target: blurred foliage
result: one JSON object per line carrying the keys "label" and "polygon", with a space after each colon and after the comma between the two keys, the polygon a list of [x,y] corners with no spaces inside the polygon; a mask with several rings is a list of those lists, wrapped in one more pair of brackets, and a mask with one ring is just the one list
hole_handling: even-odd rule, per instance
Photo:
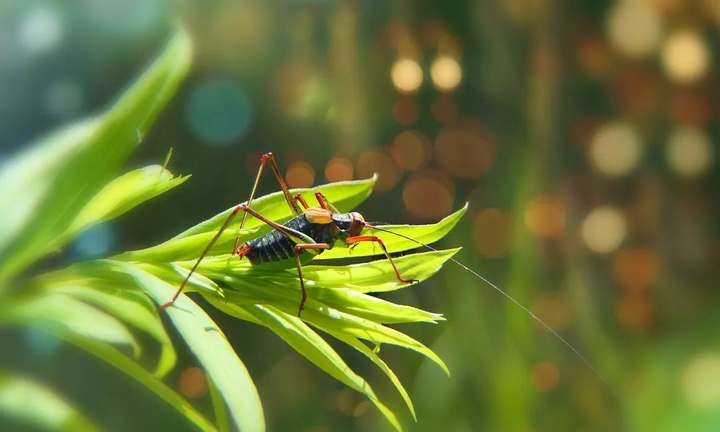
{"label": "blurred foliage", "polygon": [[[240,231],[238,220],[228,226],[224,222],[236,214],[230,209],[157,246],[104,259],[84,262],[25,280],[12,277],[93,225],[106,222],[183,183],[189,177],[176,177],[163,166],[149,166],[109,179],[107,174],[127,158],[130,149],[139,142],[155,116],[172,95],[189,67],[191,52],[190,38],[181,28],[168,44],[164,52],[107,113],[66,128],[72,132],[59,132],[9,162],[0,176],[13,188],[10,192],[32,198],[19,210],[10,198],[0,212],[13,221],[0,271],[0,325],[38,328],[103,360],[144,385],[200,430],[229,430],[228,417],[239,431],[265,431],[263,410],[253,381],[221,330],[201,307],[184,295],[165,311],[175,331],[186,343],[203,369],[202,384],[213,389],[214,422],[161,380],[176,366],[177,352],[156,308],[168,301],[210,241],[222,227],[229,228],[189,280],[188,291],[197,290],[211,304],[231,316],[266,327],[331,376],[366,396],[398,431],[402,429],[398,416],[381,401],[368,382],[354,372],[328,343],[312,329],[317,328],[363,353],[386,374],[403,398],[414,420],[416,416],[411,399],[395,373],[379,356],[380,346],[387,343],[419,352],[449,372],[441,359],[422,343],[384,324],[423,322],[437,323],[443,316],[378,299],[368,293],[392,291],[412,285],[398,281],[391,263],[386,258],[350,265],[308,265],[306,279],[309,296],[301,318],[296,315],[300,292],[296,270],[269,265],[254,266],[227,253],[236,236],[244,243],[267,232],[269,228],[253,217]],[[63,400],[39,386],[12,374],[2,377],[2,421],[30,424],[46,430],[92,430],[92,424]],[[320,191],[342,211],[348,211],[370,195],[376,177],[366,180],[334,183],[311,189],[293,189],[308,200]],[[431,277],[459,248],[406,255],[397,259],[397,268],[416,283]],[[445,236],[465,212],[464,208],[435,225],[394,226],[399,232],[431,242]],[[293,216],[282,192],[253,200],[253,209],[280,223]],[[154,339],[160,352],[152,373],[143,364],[146,348],[129,326]],[[329,259],[374,258],[378,251],[367,247],[337,249]],[[391,253],[415,249],[417,244],[395,237],[384,240]]]}

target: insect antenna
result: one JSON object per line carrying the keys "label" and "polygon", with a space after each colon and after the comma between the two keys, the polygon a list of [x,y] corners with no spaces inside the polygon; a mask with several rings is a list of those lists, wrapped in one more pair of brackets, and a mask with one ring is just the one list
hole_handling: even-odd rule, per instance
{"label": "insect antenna", "polygon": [[[607,380],[600,374],[587,357],[582,354],[577,348],[561,335],[541,318],[499,286],[458,260],[451,256],[449,260],[476,277],[499,293],[508,300],[526,313],[534,320],[561,342],[584,363],[587,368],[614,394],[614,390]],[[436,248],[404,234],[381,228],[367,223],[364,225],[368,228],[392,234],[411,241],[423,247],[433,251],[439,251]]]}

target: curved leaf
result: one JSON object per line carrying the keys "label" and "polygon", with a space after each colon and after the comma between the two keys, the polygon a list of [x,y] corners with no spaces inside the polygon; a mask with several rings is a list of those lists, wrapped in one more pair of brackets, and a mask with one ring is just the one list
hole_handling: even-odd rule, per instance
{"label": "curved leaf", "polygon": [[160,319],[156,312],[147,307],[139,298],[126,290],[110,286],[107,282],[103,283],[95,280],[88,280],[65,284],[52,289],[57,292],[61,292],[97,306],[116,317],[143,331],[155,339],[160,345],[160,357],[154,375],[161,377],[166,374],[175,366],[177,355],[170,339],[164,328]]}
{"label": "curved leaf", "polygon": [[47,331],[57,335],[72,334],[83,338],[101,341],[106,343],[130,346],[137,357],[140,352],[140,347],[135,338],[122,323],[115,318],[93,307],[64,294],[50,293],[45,295],[34,297],[21,301],[3,304],[1,309],[0,322],[33,326]]}
{"label": "curved leaf", "polygon": [[[132,261],[147,261],[152,262],[190,260],[196,258],[235,208],[234,206],[200,223],[167,241],[156,246],[119,255],[114,258]],[[302,193],[308,201],[316,199],[313,194],[318,191],[324,194],[341,209],[345,211],[352,209],[370,196],[377,177],[367,179],[332,183],[304,189],[291,189],[292,194]],[[225,231],[210,251],[210,255],[226,254],[230,252],[237,236],[243,241],[257,237],[270,230],[265,224],[249,216],[243,231],[239,233],[238,229],[242,216],[238,215]],[[281,191],[254,199],[251,207],[272,220],[284,222],[293,216]]]}
{"label": "curved leaf", "polygon": [[378,354],[357,338],[348,336],[343,333],[323,328],[319,328],[339,340],[351,346],[366,356],[383,371],[401,396],[412,416],[414,421],[417,421],[415,409],[411,399],[407,391],[391,368],[380,358]]}
{"label": "curved leaf", "polygon": [[4,371],[0,371],[0,419],[4,418],[13,420],[24,425],[32,426],[33,430],[89,432],[99,430],[90,420],[67,401],[45,386],[29,378]]}
{"label": "curved leaf", "polygon": [[[320,192],[341,211],[350,211],[369,197],[376,182],[377,175],[367,179],[344,181],[320,185],[310,188],[290,189],[291,196],[300,193],[310,203],[315,202],[314,192]],[[279,191],[254,199],[252,205],[253,209],[272,220],[285,222],[294,215],[286,203],[283,193]],[[218,230],[235,206],[226,210],[174,237],[176,239],[199,233]],[[250,228],[263,225],[263,223],[249,216],[245,227]],[[240,224],[236,221],[235,226]]]}
{"label": "curved leaf", "polygon": [[232,316],[251,321],[267,327],[280,337],[298,352],[328,374],[349,387],[365,395],[397,430],[401,432],[402,428],[395,414],[381,402],[372,389],[371,385],[352,370],[329,344],[299,318],[288,314],[268,305],[257,305],[247,308],[221,302],[214,299],[209,299],[214,306]]}
{"label": "curved leaf", "polygon": [[[467,203],[463,207],[434,224],[420,225],[378,225],[378,227],[408,236],[426,244],[431,244],[441,239],[452,230],[469,208]],[[374,242],[358,242],[352,250],[340,241],[333,248],[317,256],[314,260],[316,262],[330,259],[353,258],[366,256],[381,255],[383,250]],[[372,234],[382,238],[387,248],[390,253],[405,251],[420,248],[419,244],[395,235],[370,228],[366,228],[362,234]]]}
{"label": "curved leaf", "polygon": [[84,207],[62,237],[72,238],[84,229],[97,223],[113,219],[141,204],[185,182],[190,176],[176,177],[169,171],[158,165],[153,165],[131,171],[113,180],[102,188]]}
{"label": "curved leaf", "polygon": [[162,54],[107,112],[43,139],[29,152],[16,157],[4,173],[0,173],[0,226],[12,229],[4,234],[0,243],[0,284],[22,270],[37,259],[61,246],[69,237],[61,235],[66,232],[82,209],[103,186],[112,179],[145,133],[152,122],[174,93],[189,68],[191,56],[191,43],[188,35],[181,28],[171,40]]}
{"label": "curved leaf", "polygon": [[165,401],[199,429],[203,431],[215,431],[214,425],[181,396],[130,358],[109,345],[92,339],[85,338],[72,334],[59,335],[64,340],[93,355],[136,380]]}
{"label": "curved leaf", "polygon": [[[165,310],[174,326],[205,369],[209,377],[217,387],[230,408],[231,415],[237,428],[243,432],[264,431],[265,427],[262,406],[254,384],[247,370],[236,354],[220,329],[201,308],[182,294],[172,307]],[[175,288],[158,278],[130,264],[120,264],[144,291],[160,306],[173,295]]]}

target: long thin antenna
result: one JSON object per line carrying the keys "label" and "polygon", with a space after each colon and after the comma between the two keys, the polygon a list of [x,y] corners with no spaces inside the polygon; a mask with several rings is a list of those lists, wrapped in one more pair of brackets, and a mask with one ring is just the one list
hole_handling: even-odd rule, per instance
{"label": "long thin antenna", "polygon": [[[543,320],[529,309],[500,287],[477,272],[451,256],[449,260],[475,276],[489,286],[499,293],[512,303],[525,312],[533,319],[560,341],[583,362],[588,369],[606,386],[612,391],[612,387],[610,385],[597,370],[589,360],[573,345]],[[438,251],[437,249],[411,237],[404,234],[377,227],[366,223],[366,227],[395,235],[411,241],[433,251]]]}

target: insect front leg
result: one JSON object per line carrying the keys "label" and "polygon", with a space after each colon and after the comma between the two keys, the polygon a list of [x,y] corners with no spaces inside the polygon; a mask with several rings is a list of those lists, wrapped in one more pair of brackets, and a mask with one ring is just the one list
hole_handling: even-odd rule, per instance
{"label": "insect front leg", "polygon": [[339,213],[339,209],[332,204],[321,192],[316,192],[315,195],[316,199],[318,202],[321,208],[324,209],[329,210],[335,213]]}
{"label": "insect front leg", "polygon": [[407,283],[413,283],[418,281],[414,279],[406,279],[401,276],[384,243],[378,236],[364,235],[360,236],[353,236],[345,238],[345,243],[351,246],[358,243],[363,242],[375,242],[379,244],[392,267],[395,273],[396,277],[400,282]]}
{"label": "insect front leg", "polygon": [[[247,201],[247,206],[250,207],[255,196],[258,185],[266,163],[270,162],[270,167],[283,193],[285,199],[294,215],[298,215],[302,212],[297,203],[297,198],[294,198],[290,195],[289,188],[281,173],[277,162],[273,153],[269,152],[261,156],[258,169],[249,198]],[[242,219],[238,228],[233,251],[237,250],[239,246],[240,232],[244,226],[247,218],[247,212],[243,214]]]}

